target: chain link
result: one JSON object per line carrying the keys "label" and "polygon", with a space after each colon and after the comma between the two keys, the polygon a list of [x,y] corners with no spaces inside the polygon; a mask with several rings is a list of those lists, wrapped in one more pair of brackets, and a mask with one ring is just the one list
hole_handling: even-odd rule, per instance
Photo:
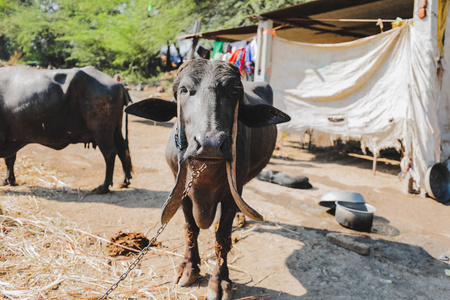
{"label": "chain link", "polygon": [[186,186],[185,190],[183,192],[182,199],[186,198],[189,192],[193,185],[193,181],[199,177],[201,172],[203,172],[205,168],[206,170],[206,165],[205,163],[198,169],[195,168],[193,160],[190,160],[190,164],[192,173],[191,174],[191,178],[189,182]]}
{"label": "chain link", "polygon": [[[148,245],[144,248],[142,250],[134,261],[130,265],[128,268],[111,287],[107,290],[103,296],[97,300],[104,300],[119,286],[120,282],[126,279],[128,275],[139,263],[142,260],[143,256],[147,254],[150,249],[156,242],[159,235],[163,232],[166,227],[168,223],[166,223],[160,226],[155,235],[150,241]],[[200,175],[207,167],[205,163],[197,170],[194,165],[193,160],[190,160],[191,171],[192,171],[190,180],[186,186],[183,192],[182,199],[186,198],[189,192],[193,185],[193,181],[199,177]]]}

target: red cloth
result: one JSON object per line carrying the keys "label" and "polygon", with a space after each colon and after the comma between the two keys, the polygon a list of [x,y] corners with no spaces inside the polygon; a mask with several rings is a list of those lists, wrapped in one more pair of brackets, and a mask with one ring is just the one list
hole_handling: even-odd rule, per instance
{"label": "red cloth", "polygon": [[228,61],[232,63],[235,63],[237,59],[239,53],[241,49],[239,49],[235,51],[229,59]]}
{"label": "red cloth", "polygon": [[239,49],[234,52],[228,61],[232,63],[236,63],[241,71],[243,70],[245,63],[245,48],[241,48],[243,49]]}

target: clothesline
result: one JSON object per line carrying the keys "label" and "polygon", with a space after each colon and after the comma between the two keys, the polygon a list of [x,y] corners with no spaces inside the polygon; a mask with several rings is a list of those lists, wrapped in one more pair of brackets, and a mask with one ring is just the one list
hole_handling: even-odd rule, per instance
{"label": "clothesline", "polygon": [[[385,19],[381,18],[375,19],[356,19],[334,18],[316,18],[318,19],[312,18],[291,18],[285,19],[269,18],[270,19],[278,23],[289,23],[297,21],[307,21],[328,22],[379,22],[377,21],[385,22],[389,22],[400,21],[397,19]],[[258,20],[266,20],[267,18],[259,15],[253,15],[249,17],[249,19]]]}
{"label": "clothesline", "polygon": [[328,22],[379,22],[377,21],[386,22],[394,22],[399,20],[393,19],[320,19],[300,18],[296,18],[294,19],[289,19],[287,20],[291,22],[294,21],[309,21]]}

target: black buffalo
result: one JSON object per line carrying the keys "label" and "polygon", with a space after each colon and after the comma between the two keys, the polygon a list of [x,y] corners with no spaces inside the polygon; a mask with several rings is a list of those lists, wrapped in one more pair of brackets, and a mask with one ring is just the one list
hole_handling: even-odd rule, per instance
{"label": "black buffalo", "polygon": [[[184,261],[178,266],[175,281],[181,285],[189,285],[198,278],[200,261],[197,240],[200,229],[205,229],[211,226],[217,212],[220,218],[216,232],[216,242],[215,247],[217,260],[216,267],[209,282],[207,295],[208,299],[232,299],[232,288],[227,265],[227,255],[231,248],[231,233],[234,216],[239,209],[251,219],[262,220],[262,216],[243,201],[241,197],[243,186],[258,174],[269,161],[275,145],[277,132],[275,124],[289,121],[290,117],[272,106],[272,90],[268,84],[242,83],[239,70],[234,64],[220,61],[192,60],[181,66],[173,87],[175,101],[166,101],[158,99],[148,99],[129,106],[125,112],[158,121],[167,121],[177,115],[177,119],[166,150],[166,158],[176,178],[176,184],[164,206],[162,214],[162,223],[168,222],[182,204],[186,221],[186,232],[187,246]],[[192,189],[185,188],[192,181]]]}
{"label": "black buffalo", "polygon": [[37,143],[57,150],[62,149],[72,143],[91,143],[99,148],[103,155],[106,163],[106,174],[104,182],[93,191],[99,193],[107,193],[112,182],[114,166],[116,153],[121,160],[125,174],[123,186],[128,186],[131,178],[131,160],[127,142],[122,135],[122,126],[123,108],[130,102],[130,98],[124,87],[107,75],[91,67],[62,70],[39,70],[27,67],[5,67],[0,69],[0,157],[5,158],[7,169],[6,177],[1,181],[3,185],[15,185],[14,165],[17,151],[26,145],[32,143]]}

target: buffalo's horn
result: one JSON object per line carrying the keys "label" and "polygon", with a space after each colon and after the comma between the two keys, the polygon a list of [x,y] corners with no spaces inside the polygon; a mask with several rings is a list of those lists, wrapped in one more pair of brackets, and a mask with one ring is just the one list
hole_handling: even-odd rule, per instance
{"label": "buffalo's horn", "polygon": [[186,163],[184,160],[183,162],[179,162],[178,167],[178,171],[176,179],[175,185],[168,198],[164,204],[162,213],[161,218],[161,223],[164,224],[170,221],[170,220],[174,215],[180,206],[182,202],[183,193],[185,188],[187,169]]}
{"label": "buffalo's horn", "polygon": [[239,208],[245,215],[254,220],[261,221],[265,220],[264,219],[262,215],[261,215],[246,203],[241,197],[237,191],[236,186],[235,188],[235,183],[231,175],[232,172],[230,163],[228,161],[226,162],[227,170],[228,180],[230,187],[231,192],[234,199],[236,203]]}
{"label": "buffalo's horn", "polygon": [[245,215],[254,220],[260,221],[264,220],[262,216],[245,202],[240,195],[237,190],[236,185],[236,152],[237,132],[238,114],[239,104],[239,100],[236,106],[233,125],[232,132],[232,159],[231,164],[228,160],[226,163],[226,168],[228,181],[232,195],[236,203],[239,208]]}
{"label": "buffalo's horn", "polygon": [[[164,204],[162,213],[161,218],[161,223],[164,224],[170,221],[170,220],[176,212],[182,203],[186,182],[187,168],[186,162],[183,158],[184,153],[183,149],[179,149],[178,158],[178,170],[175,185],[168,198]],[[185,138],[184,121],[183,123],[182,117],[180,101],[177,101],[177,118],[178,138],[180,139],[178,143]]]}

